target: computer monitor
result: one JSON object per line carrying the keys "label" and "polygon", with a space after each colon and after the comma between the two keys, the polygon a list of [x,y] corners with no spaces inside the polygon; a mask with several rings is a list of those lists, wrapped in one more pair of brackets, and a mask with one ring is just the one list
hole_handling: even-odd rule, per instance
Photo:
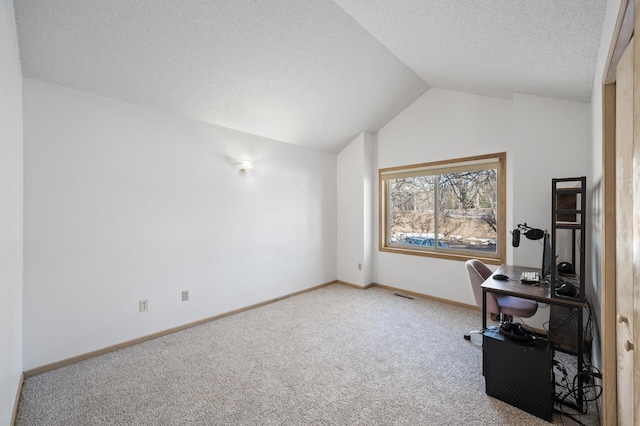
{"label": "computer monitor", "polygon": [[545,280],[547,278],[551,275],[551,268],[554,267],[553,262],[555,256],[553,255],[551,245],[549,233],[545,231],[544,235],[543,244],[542,268],[541,271],[541,280]]}

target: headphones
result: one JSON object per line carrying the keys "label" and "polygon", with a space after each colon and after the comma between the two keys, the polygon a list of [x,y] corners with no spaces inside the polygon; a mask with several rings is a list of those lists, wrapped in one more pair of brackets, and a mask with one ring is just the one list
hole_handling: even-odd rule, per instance
{"label": "headphones", "polygon": [[557,269],[560,274],[572,274],[575,272],[574,268],[572,264],[568,262],[562,262],[557,265]]}
{"label": "headphones", "polygon": [[507,338],[513,340],[520,342],[529,342],[534,341],[535,337],[531,331],[523,324],[519,323],[514,323],[510,320],[503,323],[500,327],[499,332]]}
{"label": "headphones", "polygon": [[560,295],[573,297],[577,296],[578,292],[578,291],[575,285],[569,282],[565,281],[555,287],[555,292]]}

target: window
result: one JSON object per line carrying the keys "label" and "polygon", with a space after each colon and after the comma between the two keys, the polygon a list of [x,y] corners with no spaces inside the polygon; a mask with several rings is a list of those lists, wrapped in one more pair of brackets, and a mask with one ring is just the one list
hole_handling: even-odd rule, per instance
{"label": "window", "polygon": [[385,251],[460,260],[478,258],[487,263],[500,264],[505,262],[506,226],[505,222],[506,190],[506,153],[495,154],[383,169],[379,170],[380,206],[380,250]]}

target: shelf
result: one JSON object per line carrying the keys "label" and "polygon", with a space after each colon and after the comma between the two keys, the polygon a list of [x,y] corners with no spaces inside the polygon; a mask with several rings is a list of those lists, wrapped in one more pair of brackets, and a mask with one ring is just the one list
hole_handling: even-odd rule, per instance
{"label": "shelf", "polygon": [[561,194],[579,194],[582,192],[582,188],[578,187],[574,187],[576,188],[558,188],[556,189],[556,193]]}
{"label": "shelf", "polygon": [[558,222],[554,225],[559,229],[576,229],[581,230],[582,226],[582,224],[578,223],[566,223]]}
{"label": "shelf", "polygon": [[556,213],[559,214],[582,214],[582,211],[577,209],[556,209]]}

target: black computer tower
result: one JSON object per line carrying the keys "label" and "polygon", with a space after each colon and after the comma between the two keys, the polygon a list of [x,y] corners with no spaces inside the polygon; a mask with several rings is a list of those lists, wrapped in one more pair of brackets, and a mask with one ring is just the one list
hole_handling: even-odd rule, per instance
{"label": "black computer tower", "polygon": [[501,400],[543,419],[551,422],[553,413],[554,385],[552,364],[553,358],[553,351],[548,341],[541,339],[526,343],[510,340],[501,334],[497,328],[485,332],[483,336],[483,362],[485,370],[486,394]]}

